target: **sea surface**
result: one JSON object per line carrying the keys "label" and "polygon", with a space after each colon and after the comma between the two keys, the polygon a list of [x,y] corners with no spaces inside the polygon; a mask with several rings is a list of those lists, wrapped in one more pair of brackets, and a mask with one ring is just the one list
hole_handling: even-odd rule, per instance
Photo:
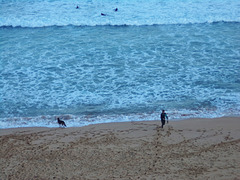
{"label": "sea surface", "polygon": [[167,112],[170,120],[178,120],[195,117],[208,118],[227,116],[240,116],[240,0],[83,0],[79,1],[65,0],[0,0],[0,128],[25,127],[34,126],[57,127],[56,117],[60,117],[70,127],[100,123],[148,120],[158,120],[162,109]]}

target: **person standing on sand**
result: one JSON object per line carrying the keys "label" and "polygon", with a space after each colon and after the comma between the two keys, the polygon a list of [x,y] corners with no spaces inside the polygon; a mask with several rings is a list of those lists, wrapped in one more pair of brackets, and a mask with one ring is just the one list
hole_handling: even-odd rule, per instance
{"label": "person standing on sand", "polygon": [[165,110],[162,110],[161,116],[161,120],[162,126],[161,125],[162,129],[165,124],[166,120],[167,118],[167,124],[168,122],[168,117],[166,113],[165,114]]}

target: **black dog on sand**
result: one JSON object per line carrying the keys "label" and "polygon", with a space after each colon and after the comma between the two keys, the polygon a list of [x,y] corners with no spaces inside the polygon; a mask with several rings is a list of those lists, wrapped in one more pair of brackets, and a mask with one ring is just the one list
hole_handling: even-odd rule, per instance
{"label": "black dog on sand", "polygon": [[59,126],[60,127],[66,127],[66,126],[65,122],[61,120],[58,118],[57,118]]}

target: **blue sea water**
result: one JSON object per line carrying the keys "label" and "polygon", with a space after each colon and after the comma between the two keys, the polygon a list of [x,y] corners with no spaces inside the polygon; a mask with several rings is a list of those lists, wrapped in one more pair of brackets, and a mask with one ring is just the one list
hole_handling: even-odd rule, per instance
{"label": "blue sea water", "polygon": [[[215,117],[240,115],[240,0],[161,0],[89,0],[75,1],[53,0],[0,0],[0,128],[36,126],[56,127],[56,117],[60,117],[65,120],[68,126],[82,126],[97,123],[148,120],[157,120],[162,109],[166,110],[170,119],[175,120],[192,117]],[[107,15],[102,17],[101,13]],[[119,11],[114,11],[116,7]]]}

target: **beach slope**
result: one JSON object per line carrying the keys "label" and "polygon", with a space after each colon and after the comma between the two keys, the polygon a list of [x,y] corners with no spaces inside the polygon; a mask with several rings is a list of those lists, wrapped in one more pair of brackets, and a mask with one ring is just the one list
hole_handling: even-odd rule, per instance
{"label": "beach slope", "polygon": [[160,121],[129,122],[92,125],[84,127],[70,128],[27,128],[5,129],[0,129],[0,179],[65,179],[175,179],[220,179],[224,180],[229,179],[236,180],[240,178],[240,117],[224,117],[213,119],[194,119],[171,122],[164,127],[164,129],[160,128]]}

